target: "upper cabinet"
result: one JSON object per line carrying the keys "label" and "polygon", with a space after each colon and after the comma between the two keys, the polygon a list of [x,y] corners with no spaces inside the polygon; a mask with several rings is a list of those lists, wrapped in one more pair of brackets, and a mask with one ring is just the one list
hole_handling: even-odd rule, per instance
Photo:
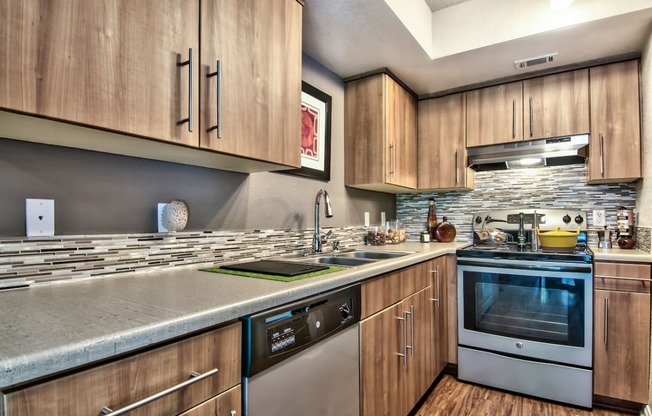
{"label": "upper cabinet", "polygon": [[574,71],[534,78],[523,81],[524,119],[524,140],[530,140],[572,135],[589,133],[589,83],[588,68]]}
{"label": "upper cabinet", "polygon": [[467,156],[465,143],[466,136],[465,97],[464,93],[460,93],[443,97],[419,101],[418,110],[418,190],[470,190],[474,188],[475,172],[466,167]]}
{"label": "upper cabinet", "polygon": [[467,147],[472,147],[521,141],[523,140],[523,85],[521,81],[466,92],[467,108],[466,124],[467,128]]}
{"label": "upper cabinet", "polygon": [[235,155],[287,165],[300,167],[301,56],[302,34],[301,30],[302,6],[295,0],[260,1],[256,0],[210,0],[201,2],[201,35],[200,82],[202,111],[200,117],[201,130],[200,135],[201,147]]}
{"label": "upper cabinet", "polygon": [[[198,83],[190,81],[197,78],[199,34],[197,28],[200,2],[179,0],[146,0],[137,2],[125,0],[79,0],[63,1],[7,0],[0,5],[3,24],[0,30],[1,57],[0,62],[0,107],[14,111],[192,146],[199,145],[198,122],[191,110],[199,108]],[[191,115],[194,126],[190,130],[188,119]],[[194,55],[189,57],[190,48]]]}
{"label": "upper cabinet", "polygon": [[641,177],[641,160],[639,90],[639,79],[638,60],[619,63],[590,68],[591,108],[591,130],[588,165],[588,183],[631,182]]}
{"label": "upper cabinet", "polygon": [[[0,44],[5,45],[0,63],[0,109],[156,140],[159,144],[131,139],[127,149],[122,139],[111,145],[111,135],[105,135],[103,143],[84,143],[92,138],[77,139],[73,146],[130,155],[244,171],[269,170],[300,166],[301,38],[302,4],[295,0],[206,0],[159,0],[128,1],[124,0],[73,0],[67,1],[7,0],[0,5],[5,24],[0,29]],[[181,144],[188,147],[163,147],[161,143]],[[200,147],[210,151],[197,152]]]}
{"label": "upper cabinet", "polygon": [[345,184],[352,187],[393,193],[408,192],[416,188],[417,183],[416,158],[416,134],[417,122],[416,99],[390,76],[386,74],[379,74],[347,82],[345,89]]}

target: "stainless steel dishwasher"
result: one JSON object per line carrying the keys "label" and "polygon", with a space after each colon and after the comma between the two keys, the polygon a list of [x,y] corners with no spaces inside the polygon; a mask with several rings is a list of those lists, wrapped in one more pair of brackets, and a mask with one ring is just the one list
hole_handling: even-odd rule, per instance
{"label": "stainless steel dishwasher", "polygon": [[253,315],[243,319],[243,367],[243,408],[245,416],[359,416],[359,350],[360,286],[356,285],[315,296]]}

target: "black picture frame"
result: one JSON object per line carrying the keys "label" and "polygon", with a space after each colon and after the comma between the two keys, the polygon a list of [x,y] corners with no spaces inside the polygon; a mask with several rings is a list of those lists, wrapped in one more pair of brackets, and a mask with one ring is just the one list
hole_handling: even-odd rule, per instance
{"label": "black picture frame", "polygon": [[[317,140],[323,140],[324,145],[323,152],[323,169],[304,166],[304,163],[308,158],[304,155],[302,147],[301,164],[302,168],[282,172],[297,175],[328,182],[330,181],[331,159],[331,129],[332,97],[320,90],[304,81],[302,81],[302,121],[305,105],[303,98],[305,93],[306,94],[323,104],[325,113],[324,117],[320,117],[325,123],[323,137],[317,137]],[[303,131],[303,120],[302,122],[302,133]]]}

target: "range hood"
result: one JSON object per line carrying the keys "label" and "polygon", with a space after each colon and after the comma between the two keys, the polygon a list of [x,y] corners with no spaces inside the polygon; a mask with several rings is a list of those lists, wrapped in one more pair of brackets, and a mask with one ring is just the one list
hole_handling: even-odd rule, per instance
{"label": "range hood", "polygon": [[588,133],[583,135],[571,136],[536,140],[469,148],[468,150],[469,164],[478,171],[509,169],[542,166],[554,166],[571,164],[584,163],[587,155],[587,148],[589,141]]}

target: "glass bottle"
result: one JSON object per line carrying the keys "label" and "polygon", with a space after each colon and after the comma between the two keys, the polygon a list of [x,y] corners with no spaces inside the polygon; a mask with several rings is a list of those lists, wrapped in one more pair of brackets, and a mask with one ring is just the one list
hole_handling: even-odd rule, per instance
{"label": "glass bottle", "polygon": [[427,227],[430,237],[430,241],[436,241],[435,232],[439,224],[438,223],[435,208],[434,198],[429,199],[429,204],[427,222]]}

